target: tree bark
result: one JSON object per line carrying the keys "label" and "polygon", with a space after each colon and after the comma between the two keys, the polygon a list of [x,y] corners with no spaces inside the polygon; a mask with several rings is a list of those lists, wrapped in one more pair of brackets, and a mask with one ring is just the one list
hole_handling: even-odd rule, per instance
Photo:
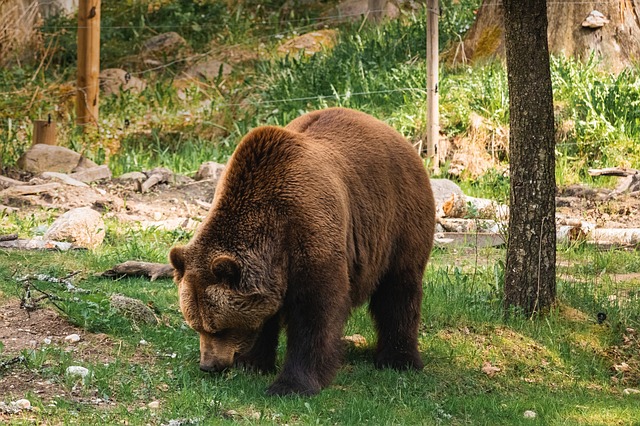
{"label": "tree bark", "polygon": [[546,0],[504,0],[506,54],[510,103],[510,136],[509,145],[511,177],[509,231],[505,277],[505,308],[509,310],[514,307],[529,315],[546,311],[554,302],[556,293],[555,272],[556,246],[555,221],[555,156],[553,101],[548,50]]}
{"label": "tree bark", "polygon": [[[564,0],[557,0],[549,3],[547,11],[549,49],[554,54],[586,59],[592,55],[601,60],[602,68],[616,73],[633,64],[640,56],[640,0],[623,0],[607,2]],[[504,10],[501,6],[501,2],[494,0],[484,0],[478,11],[476,21],[465,37],[463,45],[464,57],[474,62],[504,56]],[[601,12],[609,22],[598,28],[583,27],[582,23],[593,10]],[[456,58],[450,53],[450,59],[457,63],[462,55]],[[458,48],[451,51],[462,50]]]}

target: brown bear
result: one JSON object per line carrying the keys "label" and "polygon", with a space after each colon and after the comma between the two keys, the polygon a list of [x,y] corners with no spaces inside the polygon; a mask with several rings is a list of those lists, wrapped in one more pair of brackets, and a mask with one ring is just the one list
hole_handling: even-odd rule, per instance
{"label": "brown bear", "polygon": [[268,394],[315,394],[332,381],[340,365],[343,327],[352,308],[367,302],[378,332],[375,366],[402,369],[423,367],[417,340],[422,298],[422,276],[433,245],[435,214],[433,195],[425,168],[417,152],[397,131],[367,114],[343,108],[332,108],[303,115],[283,128],[268,126],[254,129],[240,141],[216,189],[212,208],[188,245],[171,249],[170,258],[178,287],[180,307],[186,321],[200,336],[200,368],[205,371],[220,371],[235,364],[265,372],[274,371],[280,326],[286,327],[287,343],[286,356],[280,374],[268,390]]}

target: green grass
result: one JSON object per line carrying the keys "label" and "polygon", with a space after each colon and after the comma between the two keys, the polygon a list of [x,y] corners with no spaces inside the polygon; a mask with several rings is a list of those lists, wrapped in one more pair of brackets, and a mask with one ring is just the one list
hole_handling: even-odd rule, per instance
{"label": "green grass", "polygon": [[[374,370],[371,362],[375,333],[365,308],[356,309],[344,331],[366,337],[368,348],[347,350],[344,365],[332,385],[314,398],[272,398],[263,393],[274,377],[233,370],[214,376],[198,371],[198,335],[186,327],[178,309],[175,286],[169,279],[150,283],[143,279],[104,280],[93,275],[127,259],[165,262],[169,246],[189,240],[190,232],[131,229],[108,220],[105,244],[94,252],[23,252],[0,250],[0,301],[15,303],[24,291],[14,277],[38,272],[60,277],[77,270],[76,284],[93,292],[73,298],[51,283],[36,283],[39,288],[64,299],[56,302],[66,319],[92,333],[106,333],[116,344],[109,362],[87,359],[53,346],[26,352],[26,364],[11,367],[50,381],[79,398],[59,397],[54,408],[34,393],[25,395],[39,410],[9,419],[14,425],[31,421],[57,424],[94,423],[164,424],[175,418],[208,424],[537,424],[566,425],[637,424],[640,413],[638,395],[622,396],[622,389],[640,387],[637,371],[618,373],[612,367],[624,361],[639,369],[637,339],[626,328],[640,329],[639,287],[640,257],[637,251],[599,251],[582,245],[559,249],[558,307],[540,320],[504,319],[501,305],[505,251],[494,249],[452,252],[436,249],[426,273],[420,348],[427,368],[417,374]],[[101,98],[101,129],[84,135],[75,127],[71,94],[75,71],[73,20],[45,22],[46,41],[55,47],[42,68],[28,62],[0,69],[0,167],[12,166],[30,144],[32,121],[50,114],[58,123],[58,141],[102,163],[107,161],[115,175],[163,165],[184,174],[193,173],[204,160],[225,161],[245,132],[260,124],[284,124],[308,110],[337,105],[360,109],[385,120],[413,141],[423,138],[425,124],[424,11],[377,27],[364,22],[335,25],[340,34],[336,47],[307,58],[275,56],[278,39],[316,28],[319,10],[287,9],[283,1],[243,2],[228,9],[218,0],[158,2],[131,0],[103,4],[103,67],[125,64],[144,42],[166,25],[181,26],[193,53],[245,49],[254,54],[251,60],[236,65],[233,75],[180,89],[173,84],[181,63],[150,74],[134,63],[130,69],[149,83],[142,93]],[[556,175],[561,186],[579,182],[602,186],[584,173],[588,167],[628,165],[640,169],[640,139],[638,68],[615,76],[599,71],[596,64],[553,58],[552,67],[558,134]],[[493,154],[499,163],[508,161],[504,133],[509,121],[506,73],[500,62],[470,67],[440,66],[441,131],[452,141],[472,138],[471,117],[481,117],[482,125],[476,136],[483,142],[497,140]],[[441,50],[447,50],[470,25],[478,0],[444,1],[440,25]],[[156,326],[137,324],[111,309],[108,297],[119,292],[152,305],[162,322]],[[17,232],[22,238],[35,236],[60,213],[43,209],[29,216],[1,214],[0,234]],[[509,180],[502,171],[492,170],[480,176],[459,181],[466,194],[508,200]],[[92,376],[82,383],[65,377],[65,367],[78,363],[92,370]],[[484,361],[502,370],[491,378],[481,371]],[[216,21],[194,24],[194,15],[217,15]],[[97,397],[114,404],[100,407],[84,402]],[[536,411],[536,419],[524,421],[524,410]],[[278,353],[282,361],[286,341],[282,337]],[[608,315],[604,324],[597,324],[598,312]],[[159,400],[159,410],[149,410],[147,404]],[[115,23],[134,28],[110,29]]]}
{"label": "green grass", "polygon": [[[172,84],[183,63],[150,73],[129,64],[132,73],[149,81],[143,93],[101,98],[101,120],[99,132],[83,134],[74,128],[73,88],[75,39],[72,22],[61,20],[44,23],[45,44],[54,43],[42,67],[36,71],[38,63],[15,64],[0,71],[0,167],[12,166],[30,144],[32,121],[50,114],[58,123],[59,143],[83,152],[99,163],[108,162],[116,176],[128,171],[164,166],[181,173],[191,173],[205,160],[225,161],[241,137],[250,129],[261,124],[285,124],[305,111],[338,105],[364,110],[388,122],[412,141],[424,139],[425,118],[425,16],[423,10],[377,27],[366,22],[335,24],[340,34],[336,47],[309,57],[279,57],[275,52],[280,38],[317,28],[320,10],[287,8],[280,2],[241,3],[229,9],[220,1],[131,1],[123,5],[103,5],[103,68],[129,63],[144,41],[164,28],[179,28],[195,54],[213,51],[232,52],[239,49],[252,53],[254,59],[235,65],[235,73],[212,82],[180,89]],[[640,149],[635,142],[640,136],[638,69],[632,68],[616,76],[601,71],[593,58],[585,64],[561,58],[551,59],[558,133],[556,174],[561,185],[583,182],[594,185],[607,185],[586,175],[588,167],[619,166],[640,167]],[[508,106],[506,74],[502,63],[492,63],[470,67],[441,65],[440,76],[441,131],[450,139],[463,144],[478,136],[498,164],[507,162]],[[478,1],[443,2],[440,28],[441,50],[449,50],[472,22]],[[490,171],[488,177],[480,176],[461,183],[476,194],[506,198],[501,171]],[[471,119],[481,119],[481,129],[476,136],[472,135]],[[199,22],[193,17],[201,15],[218,17],[215,21]]]}
{"label": "green grass", "polygon": [[[52,283],[37,283],[38,288],[66,299],[57,302],[67,319],[91,333],[105,333],[118,344],[110,362],[75,359],[76,355],[53,346],[26,352],[26,364],[12,367],[13,371],[24,369],[84,398],[99,398],[114,403],[106,409],[60,397],[55,408],[35,395],[26,395],[39,410],[28,415],[37,420],[58,423],[100,421],[111,423],[127,418],[131,424],[165,423],[172,419],[199,419],[204,423],[291,424],[523,424],[523,411],[534,410],[538,416],[530,424],[634,424],[640,414],[637,396],[622,396],[623,388],[640,386],[640,376],[615,372],[612,367],[620,362],[639,363],[637,347],[625,347],[626,327],[638,328],[640,315],[637,304],[611,304],[605,296],[613,284],[593,277],[601,270],[629,273],[639,270],[640,258],[637,252],[614,251],[603,253],[585,247],[562,249],[558,255],[571,266],[559,273],[560,277],[570,273],[585,279],[581,283],[559,279],[559,306],[540,320],[504,319],[501,306],[504,250],[494,249],[468,252],[452,267],[452,253],[437,249],[425,275],[423,313],[419,344],[426,366],[423,372],[405,373],[375,370],[371,362],[375,333],[365,307],[356,310],[345,328],[345,334],[362,334],[369,346],[346,351],[345,362],[332,385],[314,398],[282,398],[265,396],[264,391],[274,378],[234,369],[213,376],[198,371],[198,335],[186,327],[178,309],[176,289],[170,279],[152,283],[138,278],[111,280],[93,276],[118,261],[131,258],[154,261],[164,258],[169,245],[187,240],[189,236],[165,232],[122,231],[108,225],[108,244],[94,252],[34,252],[0,251],[0,295],[15,304],[22,291],[11,275],[43,272],[57,277],[80,269],[76,284],[93,293],[71,297]],[[107,297],[117,292],[152,304],[162,322],[156,326],[137,324],[111,310]],[[66,366],[79,364],[91,369],[92,375],[83,382],[65,377]],[[501,369],[493,378],[481,371],[484,362]],[[607,312],[605,324],[597,324],[596,313]],[[160,402],[159,410],[148,410],[147,403],[156,400]],[[278,354],[282,361],[286,341],[282,337]],[[598,272],[588,269],[596,261]],[[19,425],[19,416],[10,419]]]}

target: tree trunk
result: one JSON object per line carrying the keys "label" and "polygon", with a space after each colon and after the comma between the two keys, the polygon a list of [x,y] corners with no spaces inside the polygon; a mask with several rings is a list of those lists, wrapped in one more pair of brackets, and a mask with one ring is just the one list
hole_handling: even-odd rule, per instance
{"label": "tree trunk", "polygon": [[556,240],[555,227],[555,187],[554,126],[553,103],[547,36],[546,0],[503,0],[505,17],[505,33],[510,115],[510,136],[509,145],[511,177],[509,231],[505,277],[505,307],[509,309],[513,307],[518,308],[527,315],[545,311],[554,303],[556,291],[555,277]]}
{"label": "tree trunk", "polygon": [[[550,3],[547,8],[549,49],[552,53],[584,59],[594,55],[602,61],[602,66],[609,71],[618,72],[640,59],[640,0],[623,0],[607,2],[564,0],[557,0]],[[472,61],[480,61],[491,58],[504,56],[504,10],[501,6],[501,2],[493,0],[484,0],[482,5],[478,10],[476,21],[466,36],[463,44],[464,56]],[[583,27],[583,23],[589,15],[594,10],[602,13],[609,22],[598,28]],[[459,62],[463,55],[459,55],[451,60]]]}

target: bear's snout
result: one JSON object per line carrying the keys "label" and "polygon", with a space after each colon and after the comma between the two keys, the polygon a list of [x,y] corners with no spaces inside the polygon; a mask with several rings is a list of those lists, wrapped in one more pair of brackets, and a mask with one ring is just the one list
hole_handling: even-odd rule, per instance
{"label": "bear's snout", "polygon": [[206,364],[204,364],[201,362],[199,367],[201,371],[205,372],[214,373],[218,373],[223,371],[230,367],[232,365],[227,365],[223,363],[219,362],[215,362]]}
{"label": "bear's snout", "polygon": [[205,333],[200,333],[200,370],[207,372],[220,372],[232,366],[236,350],[236,344],[231,340],[218,337]]}

